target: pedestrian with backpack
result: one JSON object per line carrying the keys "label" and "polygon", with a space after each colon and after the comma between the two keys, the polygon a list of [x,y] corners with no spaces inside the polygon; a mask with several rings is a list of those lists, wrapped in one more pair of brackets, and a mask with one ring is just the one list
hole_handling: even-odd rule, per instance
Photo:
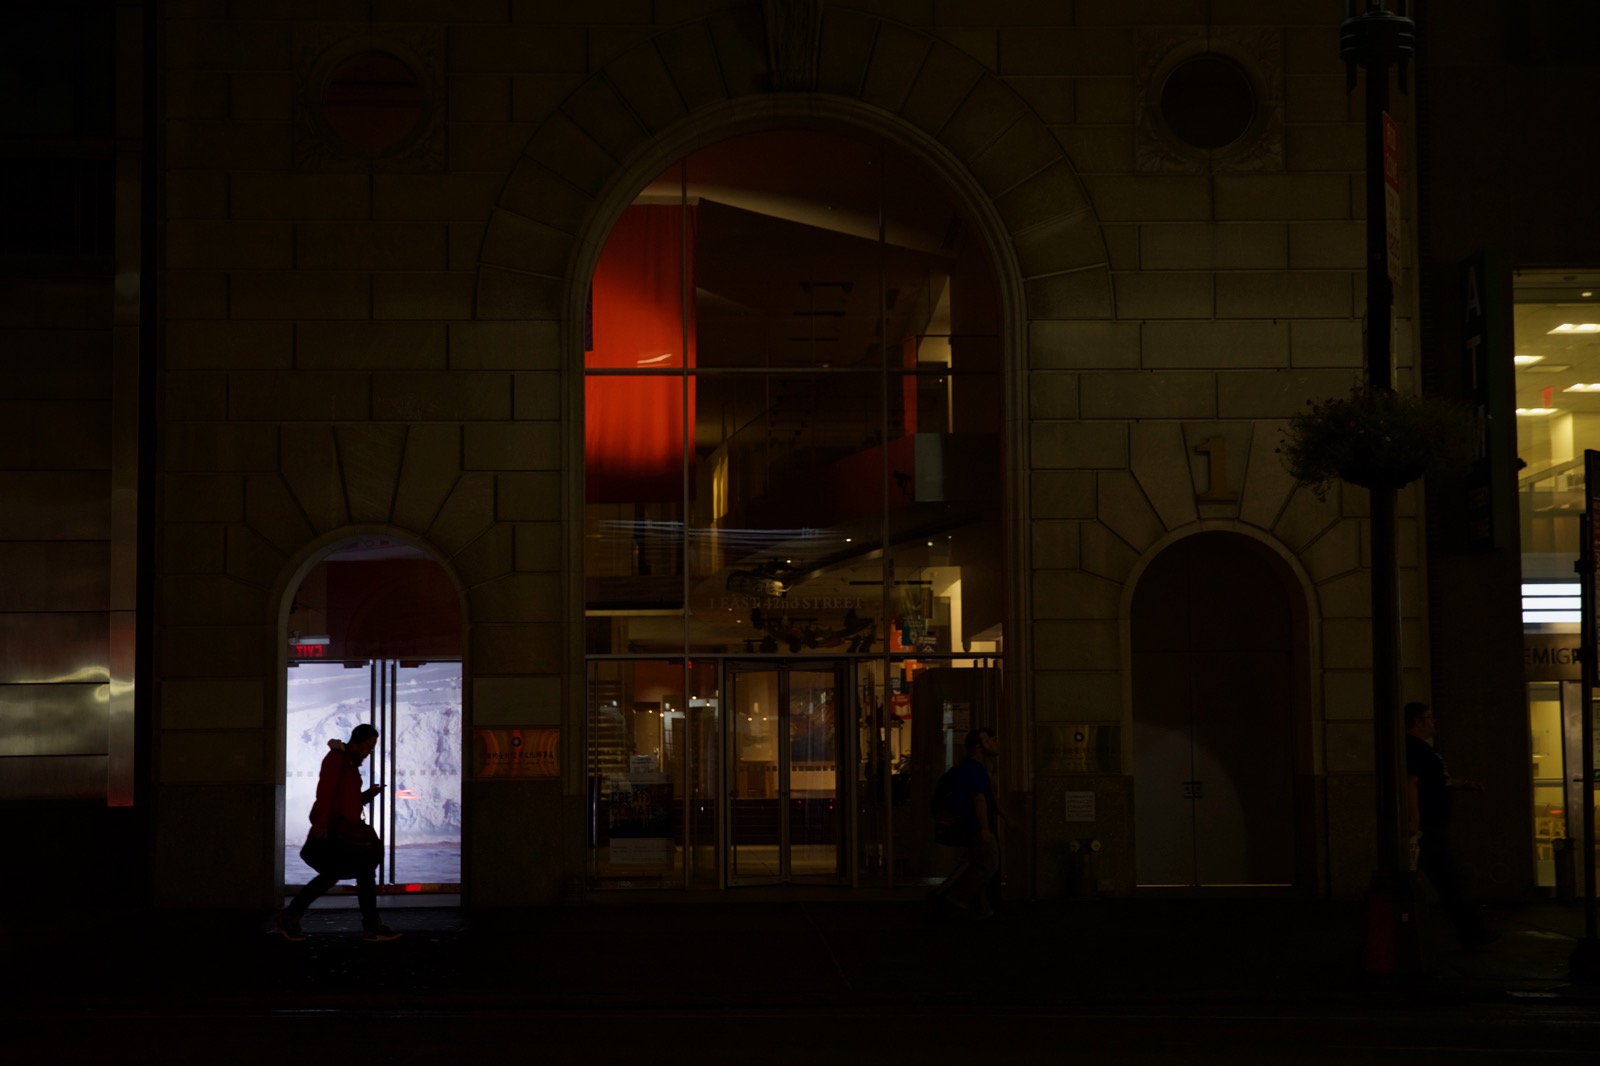
{"label": "pedestrian with backpack", "polygon": [[936,838],[939,842],[964,847],[963,861],[933,893],[937,904],[966,916],[970,920],[984,920],[994,916],[1001,859],[998,835],[1000,814],[987,764],[1000,752],[994,730],[981,727],[968,733],[965,743],[966,757],[945,773],[935,791]]}

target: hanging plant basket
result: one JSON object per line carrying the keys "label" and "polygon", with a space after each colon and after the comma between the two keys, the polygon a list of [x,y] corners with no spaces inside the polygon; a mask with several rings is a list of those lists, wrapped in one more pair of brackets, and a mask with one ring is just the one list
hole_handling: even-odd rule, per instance
{"label": "hanging plant basket", "polygon": [[1356,386],[1348,397],[1308,403],[1308,409],[1292,418],[1278,450],[1293,478],[1323,500],[1336,479],[1367,488],[1400,488],[1427,474],[1442,474],[1461,468],[1470,460],[1475,433],[1469,409],[1458,400],[1402,394]]}
{"label": "hanging plant basket", "polygon": [[1427,470],[1421,463],[1391,467],[1385,467],[1371,457],[1362,456],[1337,471],[1339,479],[1368,489],[1383,487],[1401,488],[1422,476]]}

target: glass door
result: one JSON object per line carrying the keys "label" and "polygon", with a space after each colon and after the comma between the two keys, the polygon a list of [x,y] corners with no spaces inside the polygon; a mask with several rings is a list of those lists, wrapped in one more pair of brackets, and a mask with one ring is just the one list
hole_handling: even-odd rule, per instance
{"label": "glass door", "polygon": [[842,663],[729,662],[724,679],[728,696],[726,838],[728,882],[739,885],[803,881],[835,883],[848,878],[847,803],[840,766],[847,765],[841,745],[848,731],[841,729],[840,699],[850,691]]}
{"label": "glass door", "polygon": [[379,723],[381,737],[367,781],[380,780],[387,786],[374,807],[386,851],[380,884],[458,888],[461,880],[462,713],[461,700],[461,665],[458,661],[390,662],[376,664],[387,672],[387,727]]}
{"label": "glass door", "polygon": [[293,664],[288,671],[285,764],[284,886],[302,886],[316,875],[298,856],[307,834],[320,768],[332,740],[344,741],[357,724],[370,723],[380,731],[379,743],[361,769],[363,787],[382,782],[386,788],[364,812],[385,843],[377,882],[393,891],[459,890],[461,878],[461,775],[462,771],[461,666],[459,661],[402,662],[394,660],[355,660]]}

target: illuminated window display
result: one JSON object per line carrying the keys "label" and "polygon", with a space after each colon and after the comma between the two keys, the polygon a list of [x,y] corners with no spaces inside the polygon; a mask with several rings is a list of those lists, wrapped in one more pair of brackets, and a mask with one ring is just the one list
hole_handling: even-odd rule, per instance
{"label": "illuminated window display", "polygon": [[903,818],[961,744],[949,737],[992,712],[1005,614],[1001,349],[995,284],[975,231],[921,163],[883,143],[792,129],[740,137],[697,151],[650,182],[618,221],[594,271],[587,333],[585,554],[593,865],[596,883],[713,885],[810,880],[845,883],[923,876],[944,860],[918,840],[924,819]]}
{"label": "illuminated window display", "polygon": [[1585,509],[1584,451],[1600,448],[1600,272],[1567,270],[1519,272],[1513,287],[1519,508],[1521,530],[1524,628],[1527,650],[1536,876],[1540,887],[1566,892],[1572,888],[1558,862],[1571,834],[1580,831],[1581,786],[1573,781],[1581,767],[1581,691],[1578,662],[1571,652],[1579,645],[1579,585],[1574,570],[1579,550],[1578,519]]}

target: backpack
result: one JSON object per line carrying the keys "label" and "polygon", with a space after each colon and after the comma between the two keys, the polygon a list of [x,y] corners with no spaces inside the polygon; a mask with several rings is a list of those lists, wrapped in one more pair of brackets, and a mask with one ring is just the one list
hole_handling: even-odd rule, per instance
{"label": "backpack", "polygon": [[970,826],[964,824],[958,810],[956,766],[952,766],[940,776],[932,793],[931,810],[934,827],[934,839],[938,844],[953,846],[963,846],[970,833]]}

